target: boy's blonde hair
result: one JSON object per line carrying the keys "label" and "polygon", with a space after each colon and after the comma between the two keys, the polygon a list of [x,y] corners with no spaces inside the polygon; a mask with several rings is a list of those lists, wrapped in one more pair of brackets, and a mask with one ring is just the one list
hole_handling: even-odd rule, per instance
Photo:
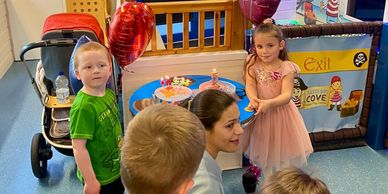
{"label": "boy's blonde hair", "polygon": [[260,191],[261,194],[331,194],[324,182],[317,178],[314,178],[300,169],[294,167],[290,167],[279,171],[267,178],[261,186]]}
{"label": "boy's blonde hair", "polygon": [[196,172],[202,158],[205,148],[205,139],[204,128],[199,119],[192,113],[184,108],[172,105],[165,105],[158,104],[146,108],[137,114],[128,125],[124,138],[121,155],[121,175],[123,184],[131,194],[161,194],[159,193],[168,194],[173,193],[186,181],[192,179]]}
{"label": "boy's blonde hair", "polygon": [[107,47],[97,42],[91,41],[84,44],[83,44],[79,47],[76,50],[73,61],[74,63],[74,68],[77,69],[79,65],[79,56],[83,53],[87,51],[97,51],[104,50],[108,58],[110,65],[112,61],[112,60],[110,52]]}

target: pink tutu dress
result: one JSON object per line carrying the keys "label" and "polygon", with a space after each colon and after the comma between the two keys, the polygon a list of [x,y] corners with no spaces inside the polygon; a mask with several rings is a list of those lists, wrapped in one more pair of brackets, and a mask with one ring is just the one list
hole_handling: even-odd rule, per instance
{"label": "pink tutu dress", "polygon": [[[254,121],[248,126],[244,130],[241,141],[243,150],[249,157],[252,160],[266,172],[271,174],[275,171],[281,168],[291,166],[301,167],[306,164],[309,154],[313,152],[312,145],[302,117],[296,106],[292,100],[287,104],[270,109],[266,113],[257,115]],[[256,77],[257,84],[258,99],[271,99],[276,97],[281,94],[282,82],[283,77],[290,73],[299,73],[300,69],[295,63],[288,61],[284,61],[278,70],[271,72],[266,71],[260,63],[256,62],[249,72]]]}

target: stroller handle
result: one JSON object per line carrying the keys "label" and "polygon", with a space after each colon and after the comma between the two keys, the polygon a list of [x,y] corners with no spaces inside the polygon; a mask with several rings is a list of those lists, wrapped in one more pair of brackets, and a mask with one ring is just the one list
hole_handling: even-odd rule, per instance
{"label": "stroller handle", "polygon": [[30,50],[37,48],[46,47],[50,47],[55,46],[60,47],[75,46],[77,42],[77,39],[50,39],[46,40],[43,40],[39,42],[36,42],[30,43],[26,45],[21,49],[20,54],[20,59],[22,62],[31,80],[31,84],[33,85],[34,90],[38,96],[43,106],[44,106],[45,103],[43,102],[44,100],[39,90],[36,82],[29,68],[28,68],[24,58],[25,53],[26,53]]}
{"label": "stroller handle", "polygon": [[35,42],[27,44],[28,45],[23,46],[20,52],[20,60],[23,61],[24,61],[24,55],[30,50],[37,48],[46,47],[50,47],[55,46],[60,47],[75,46],[77,42],[77,39],[49,39],[47,40],[43,40],[39,42]]}

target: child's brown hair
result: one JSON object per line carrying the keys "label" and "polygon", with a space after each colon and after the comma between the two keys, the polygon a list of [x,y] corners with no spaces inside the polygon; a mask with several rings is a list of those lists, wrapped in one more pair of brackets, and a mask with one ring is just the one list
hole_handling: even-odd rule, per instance
{"label": "child's brown hair", "polygon": [[159,104],[149,106],[137,114],[129,124],[127,128],[121,154],[121,161],[122,165],[121,172],[122,182],[131,194],[158,194],[162,193],[167,194],[172,194],[186,181],[192,179],[197,170],[203,155],[205,148],[205,135],[204,128],[200,120],[192,113],[186,109],[173,105]]}
{"label": "child's brown hair", "polygon": [[260,188],[260,194],[331,194],[325,183],[319,179],[311,176],[300,169],[293,167],[289,167],[291,168],[286,168],[277,172],[266,179]]}

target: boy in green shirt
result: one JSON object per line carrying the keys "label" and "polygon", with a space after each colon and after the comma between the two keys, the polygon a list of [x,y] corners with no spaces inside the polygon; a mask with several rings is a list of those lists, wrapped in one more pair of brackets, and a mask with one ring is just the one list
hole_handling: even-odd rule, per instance
{"label": "boy in green shirt", "polygon": [[115,94],[112,90],[106,88],[106,84],[112,73],[112,62],[110,54],[106,47],[96,42],[88,42],[78,48],[74,57],[75,76],[82,81],[83,86],[77,94],[70,111],[70,138],[71,136],[74,155],[77,165],[77,176],[84,185],[84,193],[90,194],[107,193],[111,194],[124,193],[124,188],[121,182],[120,175],[120,144],[122,140],[122,129],[121,131],[119,112]]}

